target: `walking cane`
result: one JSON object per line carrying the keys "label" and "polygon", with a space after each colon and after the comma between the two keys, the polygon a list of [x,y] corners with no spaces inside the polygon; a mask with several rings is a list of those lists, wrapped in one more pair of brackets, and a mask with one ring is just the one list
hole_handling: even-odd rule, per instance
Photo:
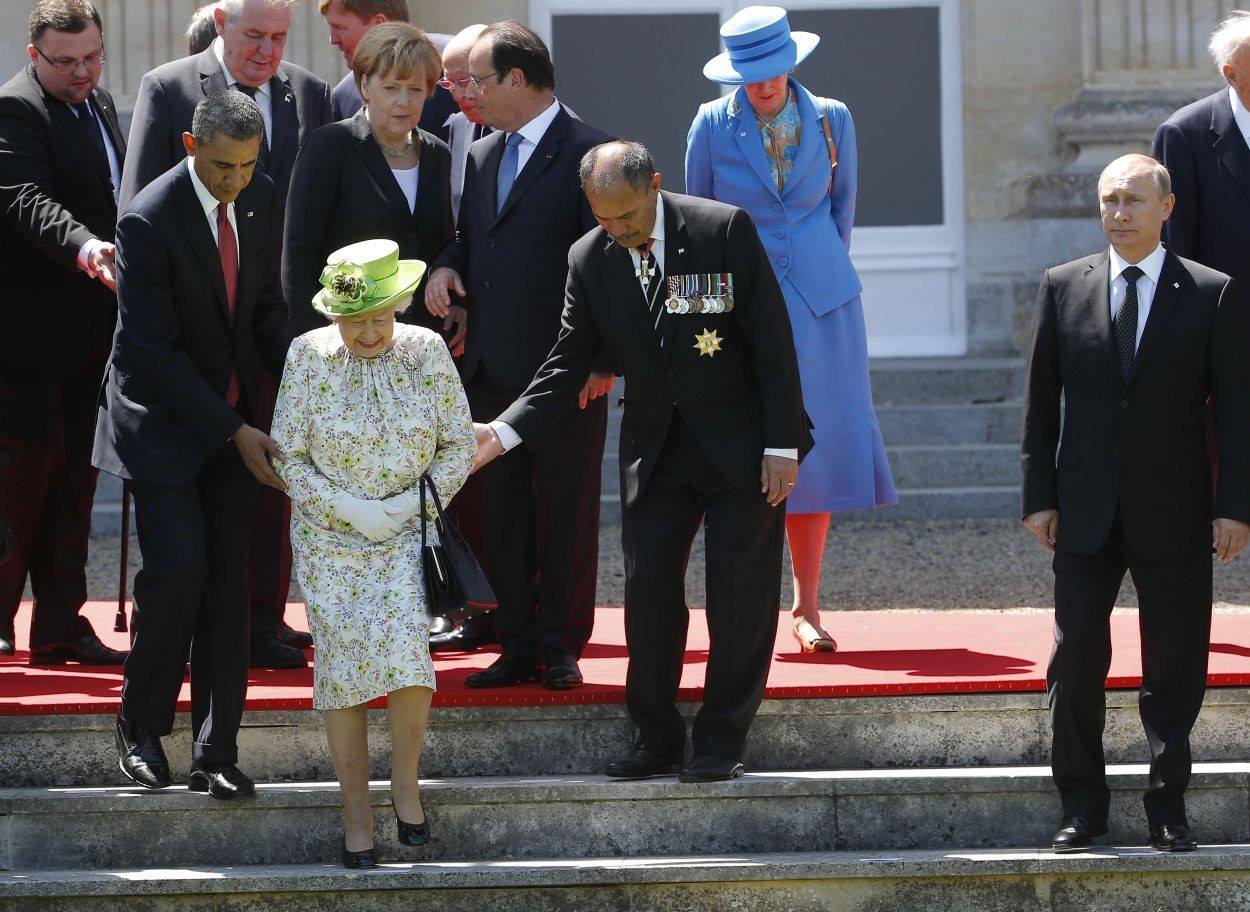
{"label": "walking cane", "polygon": [[119,632],[124,632],[128,629],[126,612],[125,607],[128,583],[128,547],[130,519],[131,493],[127,483],[123,480],[121,505],[122,509],[119,578],[118,588],[117,607],[114,631]]}

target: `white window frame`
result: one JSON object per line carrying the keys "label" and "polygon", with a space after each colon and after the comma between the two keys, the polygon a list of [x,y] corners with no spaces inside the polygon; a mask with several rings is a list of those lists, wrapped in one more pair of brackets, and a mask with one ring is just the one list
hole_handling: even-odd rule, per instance
{"label": "white window frame", "polygon": [[[967,352],[965,237],[962,39],[961,0],[786,0],[787,10],[884,9],[934,6],[939,12],[942,124],[943,222],[938,225],[854,228],[851,255],[868,291],[865,309],[871,357],[958,356]],[[551,46],[553,34],[553,20],[556,15],[716,13],[722,22],[750,3],[746,0],[672,0],[638,3],[627,0],[528,0],[531,27]],[[909,334],[906,308],[893,307],[893,312],[883,317],[870,298],[874,277],[897,279],[910,273],[917,274],[914,294],[945,299],[945,311],[928,317],[944,324],[944,331]]]}

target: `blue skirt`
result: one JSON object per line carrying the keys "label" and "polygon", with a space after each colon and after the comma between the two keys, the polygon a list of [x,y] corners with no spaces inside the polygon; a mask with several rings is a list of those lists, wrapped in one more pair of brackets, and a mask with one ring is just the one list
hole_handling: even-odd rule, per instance
{"label": "blue skirt", "polygon": [[815,445],[801,463],[797,485],[787,500],[789,514],[836,512],[890,505],[898,501],[871,396],[866,336],[861,299],[857,297],[818,317],[788,280],[782,284],[795,339],[805,408],[812,423]]}

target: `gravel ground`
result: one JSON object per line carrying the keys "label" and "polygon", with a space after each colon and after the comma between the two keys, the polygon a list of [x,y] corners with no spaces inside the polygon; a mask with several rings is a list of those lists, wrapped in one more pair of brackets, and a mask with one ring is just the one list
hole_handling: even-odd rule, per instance
{"label": "gravel ground", "polygon": [[[836,610],[943,609],[1010,609],[1051,606],[1051,578],[1048,555],[1041,551],[1014,520],[980,519],[951,521],[835,522],[827,546],[821,608]],[[116,599],[119,537],[93,538],[88,571],[89,596],[94,599]],[[599,604],[622,604],[624,576],[618,527],[606,526],[602,529],[598,596]],[[1250,606],[1250,553],[1215,569],[1215,598],[1223,606]],[[704,565],[701,536],[692,554],[687,582],[690,605],[703,606]],[[1136,605],[1132,584],[1126,582],[1119,601],[1122,606]],[[132,538],[130,550],[130,580],[138,568],[138,547]],[[783,599],[792,598],[787,558]],[[293,587],[292,599],[299,599],[298,587]]]}

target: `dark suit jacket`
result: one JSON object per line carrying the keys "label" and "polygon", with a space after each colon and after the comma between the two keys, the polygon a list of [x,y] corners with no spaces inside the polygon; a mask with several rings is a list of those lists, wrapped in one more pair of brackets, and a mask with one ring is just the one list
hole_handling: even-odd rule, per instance
{"label": "dark suit jacket", "polygon": [[[27,66],[0,89],[0,277],[9,303],[4,331],[0,335],[0,371],[44,377],[80,376],[84,369],[100,371],[107,354],[116,313],[115,295],[77,268],[78,251],[89,238],[112,242],[117,213],[107,163],[68,105],[45,94],[32,68]],[[109,133],[120,165],[125,159],[126,144],[120,130],[112,97],[97,87],[92,96],[96,110]],[[49,307],[56,308],[56,344],[54,352],[31,344],[32,339],[47,336]]]}
{"label": "dark suit jacket", "polygon": [[[722,314],[664,315],[664,349],[658,344],[629,253],[599,227],[582,238],[570,250],[566,295],[559,340],[527,390],[500,418],[518,433],[527,447],[535,446],[548,426],[575,400],[603,348],[625,376],[626,393],[620,438],[621,488],[626,506],[634,505],[644,491],[663,446],[676,408],[706,455],[730,484],[746,493],[758,493],[764,448],[797,448],[802,456],[811,448],[790,321],[775,275],[749,216],[744,210],[704,199],[665,192],[665,274],[733,273],[734,309]],[[694,336],[713,329],[721,339],[721,351],[709,357],[697,352]]]}
{"label": "dark suit jacket", "polygon": [[[226,80],[212,46],[201,54],[172,61],[149,72],[141,79],[130,129],[130,144],[134,152],[127,161],[120,197],[120,208],[124,211],[136,194],[186,156],[181,136],[190,130],[194,108],[206,95],[227,90]],[[295,64],[283,63],[269,83],[272,106],[273,135],[269,137],[270,151],[267,172],[277,190],[277,206],[272,227],[275,249],[280,252],[286,197],[297,152],[313,131],[331,120],[329,88],[322,80]]]}
{"label": "dark suit jacket", "polygon": [[[1093,554],[1104,545],[1118,507],[1127,543],[1135,555],[1149,559],[1194,555],[1210,549],[1212,516],[1250,521],[1250,359],[1245,355],[1250,322],[1233,281],[1223,274],[1169,252],[1127,383],[1121,381],[1109,307],[1109,255],[1107,251],[1049,269],[1041,285],[1029,349],[1022,451],[1024,516],[1047,508],[1059,510],[1058,548],[1071,552]],[[1205,415],[1208,396],[1212,399],[1221,463],[1213,515],[1211,470],[1206,451]],[[1060,440],[1060,395],[1066,404]]]}
{"label": "dark suit jacket", "polygon": [[612,140],[607,134],[574,118],[561,109],[516,179],[500,213],[496,215],[496,182],[505,140],[504,132],[495,132],[474,143],[470,151],[455,240],[445,247],[436,264],[454,267],[464,280],[468,294],[468,329],[461,369],[467,383],[483,363],[494,380],[517,390],[524,388],[549,353],[559,331],[569,247],[596,224],[581,189],[577,172],[582,155],[595,145]]}
{"label": "dark suit jacket", "polygon": [[[450,154],[444,143],[420,130],[420,164],[415,212],[411,210],[362,111],[353,118],[325,126],[313,134],[297,159],[288,200],[281,279],[290,311],[292,337],[323,326],[327,321],[310,306],[329,253],[345,245],[373,238],[388,238],[400,245],[400,258],[419,259],[429,264],[453,234],[449,180]],[[430,323],[419,286],[416,301],[406,316],[411,322]]]}
{"label": "dark suit jacket", "polygon": [[1250,149],[1235,122],[1226,86],[1219,91],[1174,113],[1156,132],[1151,154],[1168,166],[1176,196],[1175,211],[1164,225],[1163,239],[1169,250],[1234,277],[1243,294],[1250,288]]}
{"label": "dark suit jacket", "polygon": [[[418,126],[422,129],[446,143],[450,136],[446,123],[451,114],[460,110],[450,92],[440,86],[436,86],[434,92],[426,100]],[[331,91],[331,114],[333,122],[353,118],[362,109],[363,101],[353,75],[349,71]]]}
{"label": "dark suit jacket", "polygon": [[239,258],[236,315],[231,329],[218,250],[186,165],[180,162],[138,194],[117,223],[119,320],[98,413],[93,465],[114,475],[156,484],[183,484],[193,479],[206,459],[220,449],[244,420],[225,400],[232,367],[237,367],[246,403],[257,403],[261,364],[278,374],[285,354],[286,311],[274,278],[268,226],[276,195],[271,180],[259,173],[235,202]]}

